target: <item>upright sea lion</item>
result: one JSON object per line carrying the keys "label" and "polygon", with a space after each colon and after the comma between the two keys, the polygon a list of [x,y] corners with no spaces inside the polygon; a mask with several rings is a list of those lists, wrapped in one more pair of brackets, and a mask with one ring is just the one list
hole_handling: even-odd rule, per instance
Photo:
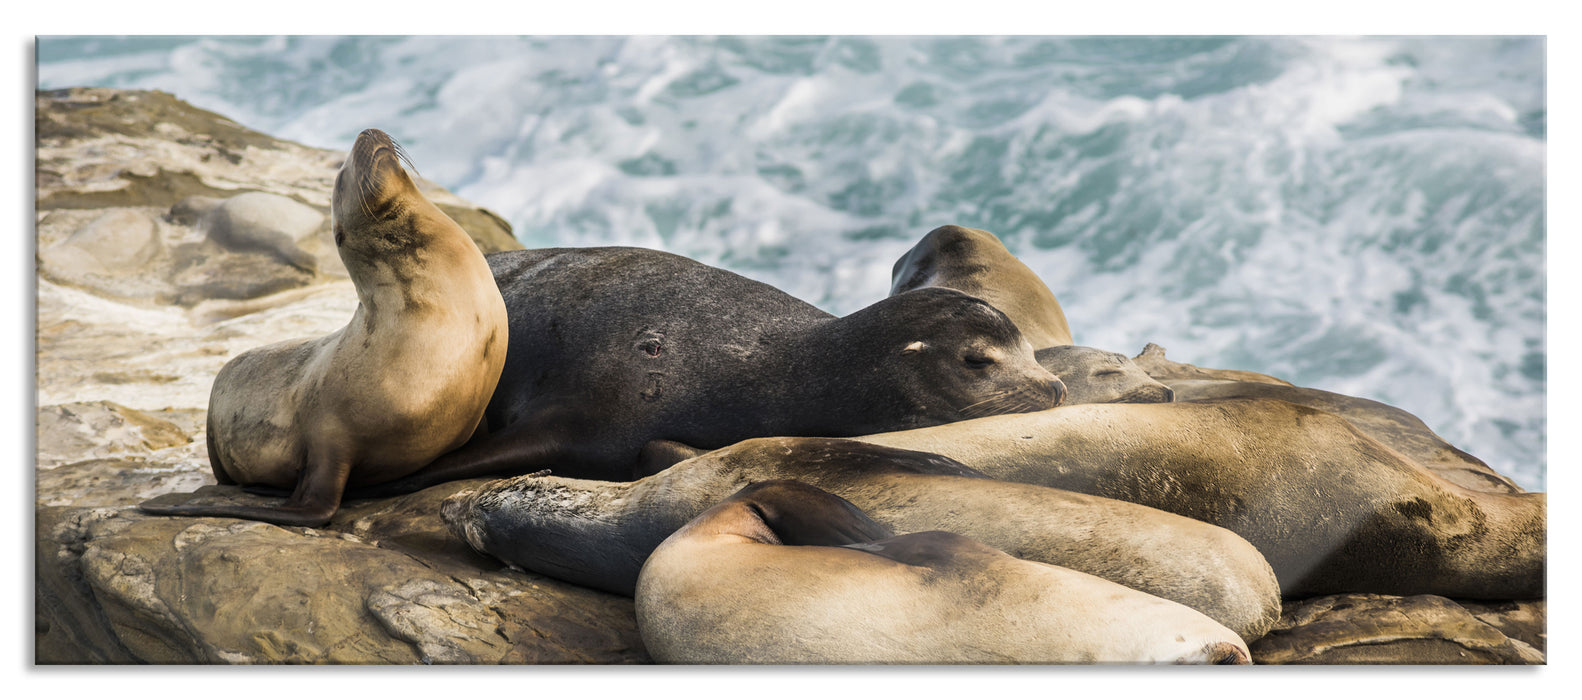
{"label": "upright sea lion", "polygon": [[893,268],[891,295],[922,288],[941,287],[956,289],[984,300],[1005,313],[1037,349],[1058,345],[1069,345],[1073,342],[1065,316],[1055,296],[1035,273],[1007,250],[1001,241],[991,232],[952,225],[935,228],[896,262]]}
{"label": "upright sea lion", "polygon": [[997,479],[1043,485],[1143,504],[1225,527],[1247,539],[1269,559],[1286,598],[1350,592],[1498,599],[1537,598],[1545,591],[1546,495],[1475,492],[1452,483],[1373,439],[1339,416],[1283,401],[1263,399],[1228,399],[1170,404],[1091,404],[1014,416],[1002,416],[859,438],[873,443],[946,455]]}
{"label": "upright sea lion", "polygon": [[390,136],[372,128],[361,133],[337,176],[332,201],[335,243],[358,293],[359,304],[348,326],[321,338],[290,341],[252,349],[229,361],[216,376],[209,404],[207,428],[210,463],[220,483],[295,489],[283,505],[274,508],[237,505],[142,505],[144,511],[157,514],[235,517],[306,526],[322,525],[337,510],[345,487],[376,484],[412,474],[440,455],[466,442],[478,427],[505,361],[508,331],[506,309],[481,252],[464,231],[420,194],[403,168],[404,155]]}
{"label": "upright sea lion", "polygon": [[1251,641],[1263,635],[1280,616],[1280,592],[1268,563],[1252,545],[1225,529],[1136,504],[1032,485],[989,479],[958,462],[933,454],[876,446],[843,438],[758,438],[710,452],[634,482],[617,483],[534,475],[498,481],[448,498],[441,512],[453,532],[477,549],[517,567],[615,593],[632,596],[640,567],[659,543],[705,509],[751,482],[790,478],[841,496],[895,532],[944,530],[969,537],[1019,558],[1070,568],[1194,608]]}
{"label": "upright sea lion", "polygon": [[550,469],[561,475],[625,481],[639,476],[639,456],[650,441],[669,440],[708,450],[767,435],[843,436],[930,425],[984,415],[1046,409],[1058,404],[1066,390],[1058,379],[1036,364],[1033,349],[1004,314],[978,299],[951,289],[923,289],[891,297],[839,319],[776,289],[729,272],[661,251],[619,247],[501,252],[487,257],[510,312],[510,347],[501,380],[485,414],[490,435],[444,457],[429,468],[389,490],[421,488],[445,480]]}
{"label": "upright sea lion", "polygon": [[796,481],[768,481],[751,485],[709,509],[666,539],[642,567],[635,596],[638,625],[648,651],[656,660],[669,663],[855,664],[1066,663],[1251,663],[1245,644],[1230,630],[1189,608],[1076,571],[1019,559],[971,539],[940,531],[893,536],[844,499]]}

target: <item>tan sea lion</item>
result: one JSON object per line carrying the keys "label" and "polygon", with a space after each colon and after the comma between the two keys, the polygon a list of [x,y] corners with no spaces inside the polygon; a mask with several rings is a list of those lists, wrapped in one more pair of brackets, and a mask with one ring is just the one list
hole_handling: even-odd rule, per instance
{"label": "tan sea lion", "polygon": [[1069,345],[1073,342],[1066,318],[1055,296],[1035,273],[1007,250],[994,233],[947,224],[931,231],[895,263],[892,272],[891,295],[928,287],[942,287],[956,289],[984,300],[1007,315],[1036,349],[1059,345]]}
{"label": "tan sea lion", "polygon": [[793,480],[752,484],[704,512],[666,539],[641,568],[635,598],[638,623],[647,650],[658,662],[694,664],[1251,663],[1246,646],[1232,631],[1189,608],[1069,569],[1021,560],[969,538],[937,531],[894,536],[846,500]]}
{"label": "tan sea lion", "polygon": [[1175,393],[1172,388],[1152,378],[1131,360],[1122,354],[1085,346],[1063,345],[1038,349],[1034,355],[1040,365],[1058,376],[1067,387],[1068,393],[1063,405],[1094,403],[1160,403],[1175,400]]}
{"label": "tan sea lion", "polygon": [[1253,546],[1227,530],[1145,506],[1039,486],[994,480],[945,457],[840,439],[814,438],[761,438],[746,441],[688,460],[639,481],[617,483],[537,475],[497,481],[448,498],[441,513],[454,533],[475,548],[517,567],[623,595],[632,595],[642,563],[662,540],[707,508],[751,482],[786,478],[804,482],[846,499],[895,532],[945,530],[969,537],[1019,558],[1051,564],[1090,574],[1197,609],[1250,641],[1263,635],[1280,615],[1280,593],[1270,566]]}
{"label": "tan sea lion", "polygon": [[[1451,445],[1410,412],[1377,401],[1311,388],[1250,381],[1204,380],[1172,380],[1170,386],[1181,400],[1193,400],[1227,398],[1266,398],[1282,400],[1335,414],[1345,419],[1367,434],[1454,483],[1469,489],[1499,493],[1519,493],[1525,491],[1507,477],[1496,472],[1480,459]],[[1074,396],[1076,390],[1068,383]]]}
{"label": "tan sea lion", "polygon": [[1283,401],[1260,399],[1226,399],[1170,404],[1089,404],[1013,416],[1001,416],[859,438],[872,443],[943,454],[994,478],[1036,484],[1139,503],[1225,527],[1253,543],[1271,563],[1286,598],[1350,592],[1498,599],[1541,598],[1545,585],[1546,501],[1545,494],[1495,494],[1461,488],[1372,438],[1338,416]]}
{"label": "tan sea lion", "polygon": [[505,361],[508,327],[504,304],[481,252],[464,231],[420,194],[402,166],[405,156],[390,136],[372,128],[361,133],[337,176],[332,202],[335,241],[358,292],[359,304],[348,326],[321,338],[290,341],[248,350],[226,364],[216,376],[209,404],[207,428],[210,463],[219,482],[295,490],[278,508],[235,505],[143,505],[142,510],[153,514],[234,517],[305,526],[322,525],[337,510],[345,487],[375,484],[410,475],[444,453],[465,443],[476,431]]}

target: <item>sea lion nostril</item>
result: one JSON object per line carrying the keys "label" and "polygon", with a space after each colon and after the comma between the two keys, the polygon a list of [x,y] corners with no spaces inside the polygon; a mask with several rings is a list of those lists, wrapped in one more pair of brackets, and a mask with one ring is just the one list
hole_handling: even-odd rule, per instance
{"label": "sea lion nostril", "polygon": [[1059,406],[1064,400],[1068,392],[1066,386],[1058,377],[1050,381],[1050,388],[1054,398],[1051,406]]}
{"label": "sea lion nostril", "polygon": [[1251,661],[1247,654],[1235,645],[1222,641],[1208,645],[1208,657],[1213,665],[1237,665],[1250,664]]}

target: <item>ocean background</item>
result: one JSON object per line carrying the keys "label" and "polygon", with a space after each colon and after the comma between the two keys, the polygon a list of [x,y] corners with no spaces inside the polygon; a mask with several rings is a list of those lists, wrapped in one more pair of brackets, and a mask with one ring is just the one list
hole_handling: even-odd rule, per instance
{"label": "ocean background", "polygon": [[1416,414],[1443,437],[1535,491],[1546,485],[1546,57],[1541,37],[38,37],[38,87],[101,86],[163,90],[271,135],[343,151],[362,128],[379,127],[403,142],[422,175],[504,216],[526,246],[634,244],[677,252],[774,285],[834,313],[846,314],[887,295],[891,265],[926,232],[947,222],[990,230],[1045,280],[1061,302],[1076,342],[1134,355],[1152,341],[1179,362],[1268,373],[1302,385],[1385,401]]}

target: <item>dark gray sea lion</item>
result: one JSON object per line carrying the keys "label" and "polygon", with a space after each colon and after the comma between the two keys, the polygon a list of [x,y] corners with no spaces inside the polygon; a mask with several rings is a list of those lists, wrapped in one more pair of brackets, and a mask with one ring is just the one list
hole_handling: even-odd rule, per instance
{"label": "dark gray sea lion", "polygon": [[1057,378],[1036,364],[1033,349],[1001,311],[956,290],[932,288],[896,295],[839,319],[767,285],[675,255],[638,247],[506,251],[487,257],[511,314],[511,345],[500,383],[485,415],[490,435],[438,460],[432,467],[389,490],[419,488],[445,480],[553,469],[557,475],[624,481],[669,463],[639,462],[644,446],[659,439],[711,450],[759,435],[844,436],[931,425],[985,415],[1047,409],[1058,404],[1066,390]]}
{"label": "dark gray sea lion", "polygon": [[1169,402],[1175,399],[1175,393],[1171,388],[1155,380],[1128,358],[1121,354],[1090,347],[1073,345],[1061,345],[1039,349],[1035,355],[1039,364],[1059,377],[1069,390],[1063,405],[1094,403],[1154,403]]}
{"label": "dark gray sea lion", "polygon": [[448,498],[441,512],[454,533],[477,549],[517,567],[612,592],[632,595],[641,565],[660,542],[704,510],[749,483],[777,479],[799,480],[840,496],[895,532],[943,530],[970,537],[1018,558],[1052,564],[1093,575],[1197,609],[1250,641],[1263,635],[1280,615],[1280,592],[1268,563],[1252,545],[1225,529],[1136,504],[1026,484],[989,479],[955,461],[932,454],[876,446],[841,438],[758,438],[716,450],[637,481],[617,483],[543,476],[523,476],[492,483]]}
{"label": "dark gray sea lion", "polygon": [[642,569],[635,594],[638,623],[647,651],[660,662],[697,664],[1250,663],[1246,646],[1232,631],[1189,608],[1079,572],[1017,558],[966,537],[938,531],[893,536],[843,499],[800,482],[772,481],[751,485],[704,512],[661,543]]}
{"label": "dark gray sea lion", "polygon": [[1005,313],[1036,348],[1072,344],[1072,338],[1065,316],[1055,296],[1035,273],[1007,250],[1001,241],[991,232],[952,225],[935,228],[894,264],[891,295],[922,288],[941,287],[956,289],[984,300]]}
{"label": "dark gray sea lion", "polygon": [[1015,416],[1002,416],[860,438],[876,444],[943,454],[997,479],[1037,484],[1139,503],[1225,527],[1253,543],[1271,563],[1286,598],[1352,592],[1493,599],[1542,598],[1545,584],[1546,502],[1545,494],[1497,494],[1462,488],[1382,444],[1338,416],[1280,400],[1226,399],[1170,404],[1089,404]]}
{"label": "dark gray sea lion", "polygon": [[219,482],[295,490],[279,508],[235,505],[142,505],[144,511],[156,514],[235,517],[311,527],[326,522],[338,508],[345,487],[380,483],[408,475],[468,440],[476,431],[505,361],[508,329],[505,307],[481,252],[464,231],[420,194],[402,166],[404,155],[386,133],[371,129],[361,133],[335,181],[332,208],[336,244],[357,291],[360,302],[348,326],[321,338],[290,341],[249,350],[227,363],[216,376],[209,404],[207,429],[210,463]]}

